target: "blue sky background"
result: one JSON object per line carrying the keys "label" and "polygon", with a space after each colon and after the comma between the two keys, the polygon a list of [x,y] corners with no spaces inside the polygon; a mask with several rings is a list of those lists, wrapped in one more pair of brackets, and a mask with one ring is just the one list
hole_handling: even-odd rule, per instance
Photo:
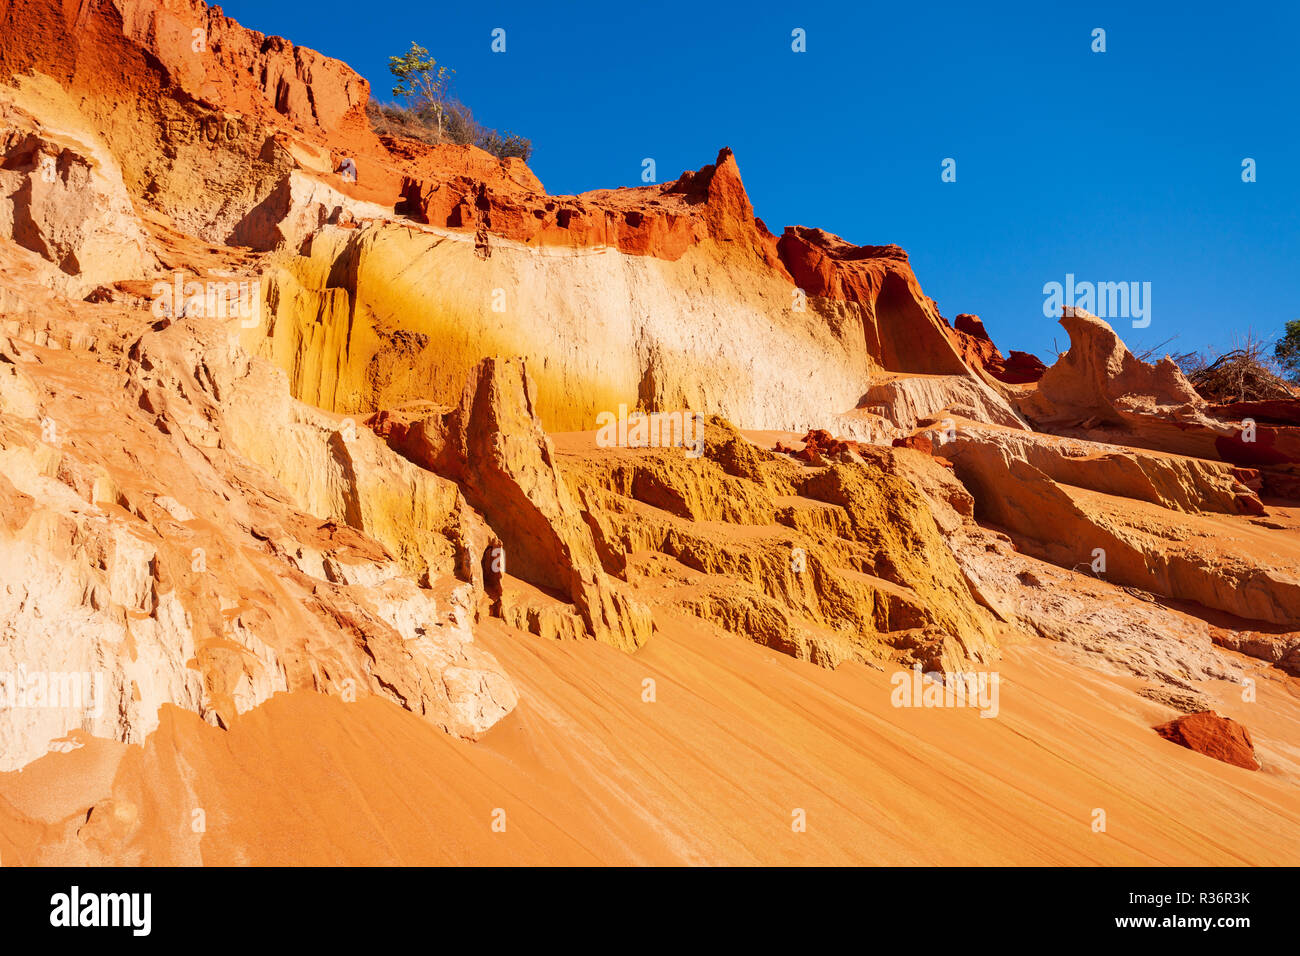
{"label": "blue sky background", "polygon": [[[1249,329],[1272,338],[1300,314],[1300,3],[1060,3],[662,2],[454,3],[227,0],[224,11],[250,28],[279,35],[346,61],[370,80],[375,98],[392,100],[387,58],[417,41],[457,72],[455,90],[483,124],[531,137],[534,169],[552,194],[640,183],[641,160],[654,157],[661,182],[712,161],[722,145],[733,147],[756,212],[775,233],[790,224],[818,226],[861,244],[899,243],[944,315],[979,313],[999,346],[1051,355],[1069,339],[1043,312],[1043,285],[1073,272],[1078,280],[1151,282],[1152,323],[1142,331],[1114,322],[1136,352],[1177,336],[1163,351],[1226,350]],[[491,53],[491,30],[506,29],[507,53]],[[944,157],[957,159],[957,182],[939,179]],[[1242,183],[1241,161],[1256,159],[1258,182]],[[1106,29],[1107,53],[1092,53],[1092,29]],[[807,33],[807,53],[790,51],[795,26]]]}

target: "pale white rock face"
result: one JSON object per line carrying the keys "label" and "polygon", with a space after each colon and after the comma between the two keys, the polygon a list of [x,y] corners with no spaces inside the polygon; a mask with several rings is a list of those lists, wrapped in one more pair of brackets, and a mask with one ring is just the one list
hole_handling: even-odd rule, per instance
{"label": "pale white rock face", "polygon": [[[0,692],[0,772],[19,769],[51,750],[80,746],[74,732],[137,744],[158,727],[160,708],[172,704],[218,726],[285,691],[383,695],[455,735],[475,738],[515,708],[519,696],[495,659],[472,641],[478,591],[449,577],[456,558],[441,526],[465,520],[457,486],[400,458],[365,428],[345,428],[339,418],[290,399],[283,373],[241,351],[227,325],[203,319],[186,319],[141,337],[121,408],[71,394],[41,377],[50,363],[11,339],[0,340]],[[96,359],[71,357],[89,378],[104,374],[115,399],[123,388],[118,370],[94,372]],[[58,427],[43,432],[43,415]]]}
{"label": "pale white rock face", "polygon": [[113,548],[109,566],[109,594],[113,602],[130,611],[147,614],[152,613],[155,607],[154,582],[157,553],[154,547],[125,528],[114,527],[112,531]]}
{"label": "pale white rock face", "polygon": [[519,698],[512,684],[499,671],[489,667],[468,667],[452,666],[443,670],[442,677],[452,713],[458,725],[466,727],[474,734],[480,733],[493,725],[513,709]]}
{"label": "pale white rock face", "polygon": [[[427,636],[435,628],[441,628],[445,625],[439,620],[437,600],[426,590],[419,588],[410,580],[394,576],[381,587],[374,588],[368,596],[378,616],[395,629],[404,641],[411,642]],[[466,642],[465,633],[457,631],[453,638],[458,642]]]}
{"label": "pale white rock face", "polygon": [[[309,236],[318,230],[340,222],[356,222],[363,219],[390,218],[394,215],[392,208],[353,199],[310,172],[295,169],[288,172],[262,203],[252,209],[235,228],[231,236],[232,242],[266,250],[284,246],[295,250]],[[299,163],[308,158],[295,151],[294,160]]]}
{"label": "pale white rock face", "polygon": [[[1250,492],[1232,475],[1232,464],[1103,443],[1055,436],[1029,431],[992,428],[965,422],[952,436],[1000,446],[1009,456],[1028,463],[1055,482],[1150,502],[1178,511],[1238,514],[1237,498]],[[941,429],[926,430],[941,457],[946,453]]]}
{"label": "pale white rock face", "polygon": [[140,698],[124,711],[117,738],[138,743],[157,726],[159,708],[168,703],[198,713],[207,719],[210,702],[199,671],[189,665],[197,655],[191,617],[174,593],[170,592],[162,597],[152,615],[148,617],[127,616],[128,630],[132,643],[132,656],[119,664],[129,690],[137,690]]}
{"label": "pale white rock face", "polygon": [[469,608],[472,601],[470,585],[445,583],[433,590],[419,588],[406,578],[393,578],[381,588],[368,590],[367,597],[378,615],[399,633],[417,669],[427,675],[421,686],[422,707],[445,715],[447,729],[461,736],[474,737],[488,729],[517,706],[518,693],[490,654],[474,645]]}
{"label": "pale white rock face", "polygon": [[[19,491],[32,495],[34,512],[18,536],[5,535],[0,547],[0,681],[7,685],[0,703],[0,770],[14,770],[46,753],[53,743],[75,730],[138,744],[157,726],[157,708],[169,702],[201,713],[203,690],[198,672],[187,666],[195,652],[188,617],[171,594],[156,602],[153,595],[152,548],[114,519],[104,515],[57,482],[21,468],[7,468],[17,455],[6,453],[0,468]],[[70,507],[69,495],[80,504],[76,510]]]}
{"label": "pale white rock face", "polygon": [[57,291],[78,298],[102,284],[143,276],[156,264],[126,188],[119,165],[96,132],[87,128],[76,112],[60,102],[57,109],[41,109],[41,122],[29,111],[67,97],[47,83],[29,81],[0,93],[0,236],[38,254],[61,270],[50,278]]}
{"label": "pale white rock face", "polygon": [[1246,672],[1240,661],[1218,653],[1211,640],[1209,627],[1203,620],[1139,599],[1096,579],[1031,559],[976,528],[969,533],[950,535],[949,546],[978,594],[1004,619],[1066,646],[1093,665],[1115,673],[1131,673],[1188,693],[1196,691],[1193,682],[1209,680],[1239,681]]}
{"label": "pale white rock face", "polygon": [[[490,256],[478,255],[473,234],[378,222],[358,232],[325,229],[313,236],[308,259],[268,273],[269,327],[244,332],[244,344],[294,372],[290,381],[294,394],[305,402],[344,413],[385,404],[362,392],[339,364],[368,361],[373,327],[410,330],[432,342],[426,360],[441,364],[424,382],[447,378],[450,396],[479,358],[500,354],[524,357],[537,384],[541,421],[552,430],[594,430],[601,412],[617,413],[619,404],[720,415],[746,428],[796,430],[823,426],[833,414],[855,408],[876,365],[867,351],[861,324],[843,319],[844,303],[809,302],[807,312],[793,312],[790,284],[773,274],[715,258],[695,247],[675,262],[608,249],[540,249],[493,238]],[[353,257],[360,288],[352,301],[323,285],[335,261]],[[422,370],[417,357],[409,391],[414,395]],[[342,312],[319,315],[323,303]],[[833,322],[818,309],[836,312]]]}
{"label": "pale white rock face", "polygon": [[885,376],[867,389],[860,407],[879,415],[905,431],[913,430],[920,421],[949,415],[1018,429],[1027,430],[1025,421],[992,389],[974,376],[942,375]]}
{"label": "pale white rock face", "polygon": [[402,568],[394,562],[353,562],[341,561],[334,557],[326,557],[322,563],[322,569],[325,580],[348,585],[358,585],[370,588],[374,588],[401,576]]}
{"label": "pale white rock face", "polygon": [[39,417],[40,407],[39,397],[30,379],[11,361],[0,360],[0,410],[17,417],[35,419]]}
{"label": "pale white rock face", "polygon": [[175,521],[183,523],[194,519],[194,514],[187,508],[175,499],[169,496],[159,496],[155,498],[155,503],[167,511]]}
{"label": "pale white rock face", "polygon": [[[110,687],[104,658],[114,659],[126,636],[125,622],[97,612],[86,598],[94,586],[86,569],[63,564],[24,541],[7,540],[0,549],[0,671],[0,771],[12,771],[50,751],[50,743],[75,730],[106,730],[120,703],[120,697],[110,705],[107,697],[121,688]],[[65,677],[73,682],[65,693],[49,689],[51,678],[59,685]]]}
{"label": "pale white rock face", "polygon": [[[174,353],[161,346],[148,352],[156,376],[166,381],[171,369],[200,367],[221,402],[201,418],[220,412],[223,440],[247,461],[267,471],[301,512],[363,532],[393,555],[361,554],[344,547],[330,551],[277,535],[276,549],[294,569],[339,587],[357,607],[371,614],[367,668],[385,695],[459,736],[476,737],[512,711],[519,696],[496,659],[473,643],[475,588],[451,577],[455,557],[441,532],[465,505],[455,484],[402,459],[360,423],[306,406],[289,396],[285,374],[262,360],[249,360],[228,328],[212,326],[206,347]],[[232,628],[229,635],[252,652],[264,668],[244,667],[234,699],[240,711],[287,687],[282,666],[252,625]],[[418,586],[414,578],[429,579],[430,587]]]}
{"label": "pale white rock face", "polygon": [[[284,666],[274,650],[257,631],[268,623],[265,615],[254,610],[234,617],[229,623],[223,634],[250,654],[254,661],[245,656],[233,687],[228,690],[238,713],[244,713],[253,709],[275,694],[289,690]],[[204,713],[205,719],[215,723],[215,714]]]}

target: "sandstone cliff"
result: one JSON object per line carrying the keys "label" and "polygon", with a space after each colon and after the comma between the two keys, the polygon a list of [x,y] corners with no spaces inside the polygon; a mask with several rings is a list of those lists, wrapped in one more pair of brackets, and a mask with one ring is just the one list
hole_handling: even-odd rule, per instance
{"label": "sandstone cliff", "polygon": [[[861,246],[803,225],[772,232],[756,215],[731,150],[668,183],[553,197],[522,161],[375,135],[366,122],[367,83],[343,63],[243,27],[198,0],[10,0],[0,11],[0,678],[47,695],[75,674],[93,678],[77,707],[0,707],[0,857],[36,862],[187,862],[259,859],[265,823],[222,787],[237,753],[252,763],[318,725],[354,766],[441,801],[436,781],[473,765],[472,800],[538,780],[529,860],[547,846],[594,846],[617,859],[751,860],[750,838],[701,821],[757,766],[767,795],[821,776],[866,800],[874,766],[901,778],[970,760],[998,801],[1084,805],[1096,780],[1145,761],[1211,793],[1205,755],[1252,770],[1251,860],[1277,860],[1265,837],[1294,814],[1293,687],[1300,669],[1300,412],[1291,404],[1210,406],[1169,362],[1142,363],[1103,321],[1079,312],[1063,316],[1071,348],[1051,366],[995,346],[976,315],[944,319],[897,245]],[[876,708],[886,675],[918,668],[939,689],[1006,666],[1018,681],[1017,730],[1000,737]],[[907,834],[936,824],[957,844],[996,813],[961,782],[962,800],[906,782],[886,793]],[[140,807],[185,808],[200,790],[243,828],[223,848],[140,815]],[[637,821],[597,835],[556,832],[554,808],[575,800],[566,772]],[[13,771],[42,774],[115,753],[111,788],[86,773],[50,806],[35,806]],[[1141,717],[1106,727],[1110,752],[1061,758],[1091,740],[1058,728],[1104,715],[1072,682]],[[676,704],[665,727],[718,748],[704,755],[628,717],[658,680]],[[1071,860],[1145,862],[1186,841],[1167,837],[1097,856],[1047,825]],[[1008,791],[995,768],[1003,757],[1032,776],[1043,746],[1067,786]],[[627,420],[680,413],[700,428],[667,441],[630,440]],[[1249,681],[1275,690],[1251,731],[1206,711],[1242,712],[1235,696]],[[783,749],[781,759],[749,756],[751,721]],[[192,774],[156,758],[185,745],[202,753]],[[899,861],[934,854],[895,826]],[[1134,784],[1133,814],[1166,778],[1154,771]],[[256,793],[293,803],[294,785],[262,779]],[[915,816],[913,799],[964,822],[948,826]],[[333,175],[343,154],[357,158],[360,184]],[[277,756],[306,773],[318,758],[285,748]],[[659,824],[641,790],[679,816]],[[391,846],[430,839],[395,826]],[[853,838],[883,838],[878,826],[854,822]],[[408,745],[439,769],[394,756]]]}

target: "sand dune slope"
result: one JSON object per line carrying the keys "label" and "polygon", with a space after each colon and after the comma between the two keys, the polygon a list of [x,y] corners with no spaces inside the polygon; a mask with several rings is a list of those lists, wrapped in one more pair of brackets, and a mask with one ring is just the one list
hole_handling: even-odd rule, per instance
{"label": "sand dune slope", "polygon": [[[591,642],[547,642],[492,624],[480,637],[515,676],[524,701],[477,744],[455,740],[387,701],[368,697],[351,704],[317,694],[280,694],[222,732],[171,706],[143,748],[92,740],[0,778],[0,859],[23,863],[390,864],[754,864],[1288,864],[1300,859],[1300,762],[1293,746],[1300,715],[1292,679],[1268,674],[1259,686],[1270,715],[1247,703],[1264,771],[1249,773],[1171,745],[1149,729],[1169,713],[1109,678],[1067,663],[1042,643],[1008,646],[997,718],[984,720],[973,710],[893,708],[888,674],[850,663],[831,673],[682,618],[634,656]],[[1106,832],[1092,831],[1095,809],[1106,812]],[[646,678],[654,680],[655,702],[643,701]],[[806,812],[806,831],[794,830],[795,810]],[[192,832],[201,808],[205,833]]]}

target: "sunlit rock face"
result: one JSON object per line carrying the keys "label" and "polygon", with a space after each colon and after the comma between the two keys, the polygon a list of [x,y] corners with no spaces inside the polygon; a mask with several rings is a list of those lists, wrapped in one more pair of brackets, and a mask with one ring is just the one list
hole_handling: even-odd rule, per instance
{"label": "sunlit rock face", "polygon": [[[755,214],[731,150],[663,184],[552,197],[524,162],[465,147],[377,136],[366,123],[367,84],[343,62],[244,28],[196,0],[9,3],[0,27],[0,579],[0,854],[6,863],[491,862],[1294,863],[1297,766],[1286,732],[1299,717],[1289,685],[1300,671],[1300,403],[1286,399],[1221,407],[1203,401],[1170,361],[1141,362],[1103,321],[1078,311],[1063,317],[1071,349],[1051,365],[995,346],[976,315],[945,320],[897,245],[858,246],[811,226],[771,231]],[[1101,844],[1072,813],[1095,804],[1097,784],[1144,836]],[[969,714],[923,712],[968,678],[1005,696]],[[816,825],[801,844],[770,838],[792,799],[814,806]],[[1221,774],[1253,768],[1226,823],[1202,808],[1225,805]],[[916,712],[891,700],[900,675],[921,690]],[[186,828],[196,807],[208,808],[221,837]],[[1192,814],[1186,832],[1168,827],[1170,805]],[[357,183],[334,174],[343,156],[356,161]],[[488,820],[508,804],[510,837]]]}

